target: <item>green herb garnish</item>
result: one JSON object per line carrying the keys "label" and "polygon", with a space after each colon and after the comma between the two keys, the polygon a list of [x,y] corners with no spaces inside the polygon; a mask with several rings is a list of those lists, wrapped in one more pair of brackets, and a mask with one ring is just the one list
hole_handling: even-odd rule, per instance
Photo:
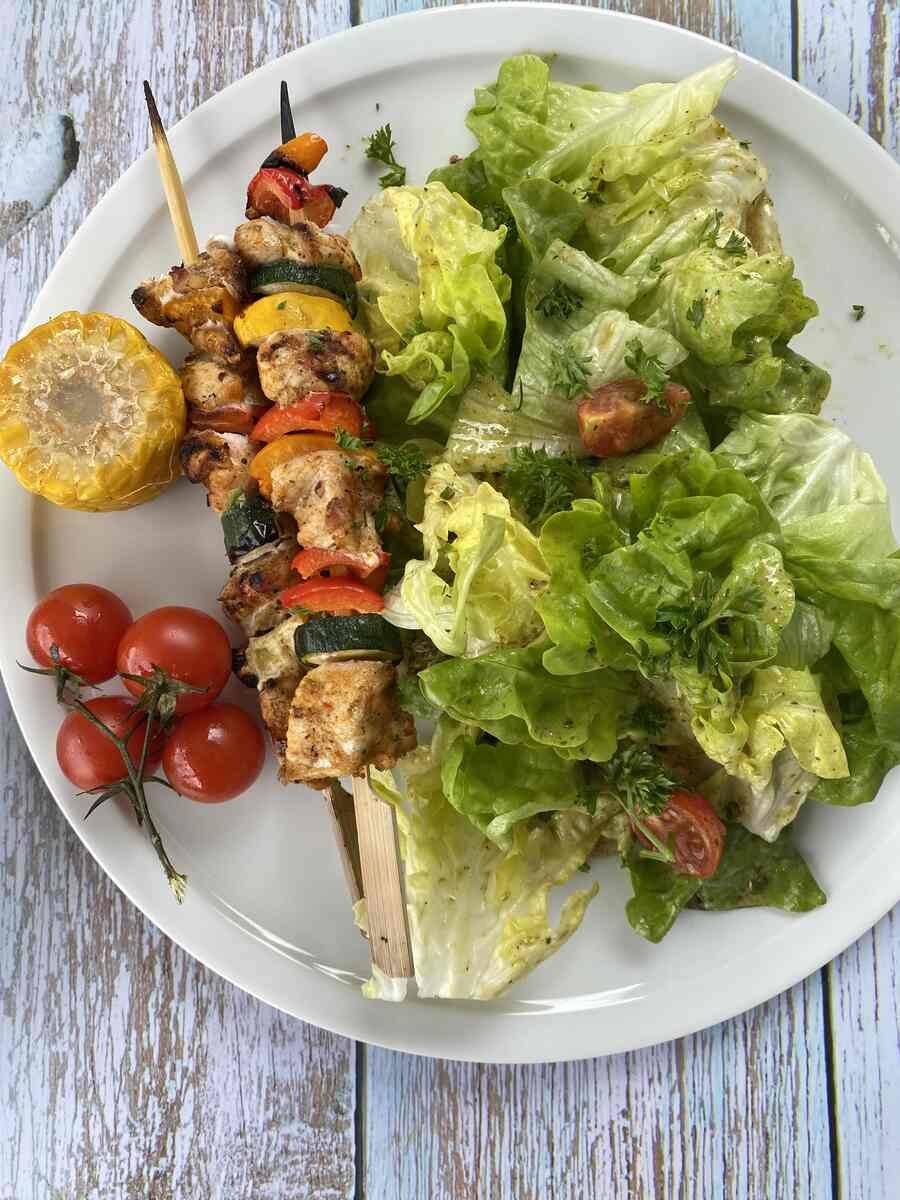
{"label": "green herb garnish", "polygon": [[692,302],[687,311],[687,320],[698,330],[703,321],[705,312],[705,300],[702,296]]}
{"label": "green herb garnish", "polygon": [[337,427],[334,431],[334,437],[337,444],[340,448],[350,451],[362,449],[364,444],[363,440],[351,434],[341,427]]}
{"label": "green herb garnish", "polygon": [[641,398],[642,403],[653,405],[668,413],[669,408],[664,396],[665,388],[669,378],[663,365],[657,357],[647,353],[638,337],[634,337],[626,345],[625,364],[644,384],[646,389]]}
{"label": "green herb garnish", "polygon": [[736,230],[732,230],[727,241],[720,249],[727,254],[738,257],[745,257],[747,253],[747,249],[745,241]]}
{"label": "green herb garnish", "polygon": [[858,322],[865,316],[865,306],[861,304],[851,304],[851,310],[853,319]]}
{"label": "green herb garnish", "polygon": [[365,158],[381,163],[389,169],[379,179],[380,186],[384,188],[404,185],[406,180],[406,168],[397,161],[394,153],[396,144],[393,139],[390,124],[385,124],[365,139]]}
{"label": "green herb garnish", "polygon": [[631,823],[653,847],[653,851],[646,851],[645,856],[665,862],[674,862],[674,853],[646,823],[645,817],[657,816],[665,811],[678,784],[667,775],[657,758],[642,746],[632,745],[618,751],[613,758],[599,767],[601,792],[611,796],[620,803]]}
{"label": "green herb garnish", "polygon": [[397,446],[379,442],[375,447],[378,457],[398,483],[405,485],[429,473],[431,463],[422,448],[412,443]]}
{"label": "green herb garnish", "polygon": [[569,509],[586,477],[580,462],[570,455],[551,456],[542,448],[519,446],[514,448],[512,458],[505,471],[505,490],[510,499],[524,512],[533,524],[541,523],[552,514]]}
{"label": "green herb garnish", "polygon": [[573,399],[587,391],[587,381],[590,370],[590,360],[579,355],[570,347],[563,347],[554,352],[551,373],[551,386],[553,390],[561,392],[567,399]]}
{"label": "green herb garnish", "polygon": [[582,307],[582,298],[572,289],[562,282],[557,282],[538,302],[535,307],[537,312],[546,318],[564,320],[577,310]]}

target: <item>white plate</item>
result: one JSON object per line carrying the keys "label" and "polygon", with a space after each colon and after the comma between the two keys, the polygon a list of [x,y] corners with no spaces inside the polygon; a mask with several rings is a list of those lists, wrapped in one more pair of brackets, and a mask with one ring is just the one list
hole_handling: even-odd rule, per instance
{"label": "white plate", "polygon": [[[217,521],[204,509],[202,491],[182,483],[145,509],[106,516],[67,513],[30,498],[3,471],[0,491],[5,517],[2,555],[7,598],[0,664],[27,742],[56,799],[91,853],[140,909],[185,949],[236,984],[289,1013],[354,1038],[419,1053],[485,1061],[559,1060],[622,1051],[689,1033],[760,1003],[822,965],[866,930],[900,898],[898,777],[889,780],[877,802],[858,811],[807,807],[799,823],[800,841],[829,896],[828,906],[802,917],[767,911],[683,915],[663,944],[654,948],[631,933],[624,918],[627,877],[613,862],[594,869],[602,888],[576,938],[508,997],[487,1005],[416,1001],[401,1006],[364,1001],[358,987],[367,972],[366,947],[352,923],[325,813],[316,795],[279,788],[271,771],[251,793],[225,806],[205,807],[160,794],[153,800],[174,860],[191,878],[186,905],[176,906],[150,847],[125,813],[107,806],[86,825],[54,758],[58,714],[46,682],[16,670],[27,612],[51,586],[83,578],[112,587],[139,613],[162,603],[189,603],[217,613],[216,596],[227,570]],[[295,52],[227,89],[174,128],[171,137],[201,237],[233,229],[242,216],[245,183],[277,139],[278,82],[287,78],[301,126],[320,130],[330,142],[327,176],[351,191],[343,220],[376,188],[376,172],[362,157],[360,138],[390,120],[412,182],[471,143],[462,121],[475,85],[493,78],[501,58],[526,49],[558,52],[557,76],[617,88],[683,76],[727,54],[720,45],[662,24],[584,9],[505,5],[445,10],[366,25]],[[744,58],[720,112],[767,162],[786,245],[823,312],[802,338],[804,352],[829,366],[835,381],[827,412],[872,453],[895,498],[900,496],[895,340],[900,298],[900,170],[874,143],[823,102],[757,62]],[[177,257],[153,158],[148,153],[129,170],[92,213],[57,264],[30,317],[29,327],[67,308],[107,310],[139,322],[128,297],[141,278],[164,270]],[[177,335],[144,329],[179,361],[186,347]],[[865,303],[866,319],[857,325],[847,316],[850,303]]]}

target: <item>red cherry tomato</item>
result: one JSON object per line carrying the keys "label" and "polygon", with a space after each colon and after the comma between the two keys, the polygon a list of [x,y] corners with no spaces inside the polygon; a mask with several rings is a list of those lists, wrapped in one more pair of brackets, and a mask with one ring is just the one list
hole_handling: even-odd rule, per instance
{"label": "red cherry tomato", "polygon": [[[116,746],[80,712],[72,711],[67,715],[58,732],[56,747],[59,766],[69,781],[80,789],[85,790],[113,783],[126,775],[126,767]],[[123,696],[104,696],[88,700],[85,706],[120,738],[131,732],[127,742],[129,755],[135,765],[139,762],[146,726],[146,718],[132,701]],[[152,774],[160,762],[161,741],[158,736],[152,739],[144,774]]]}
{"label": "red cherry tomato", "polygon": [[[178,606],[167,606],[152,611],[139,618],[124,634],[118,646],[117,667],[119,672],[140,675],[150,675],[154,666],[160,667],[175,679],[206,690],[198,693],[183,693],[177,697],[175,712],[181,714],[208,706],[223,689],[231,673],[231,647],[224,630],[212,617],[196,609]],[[132,695],[141,696],[144,687],[139,683],[125,679],[124,685]]]}
{"label": "red cherry tomato", "polygon": [[701,795],[677,789],[673,794],[667,807],[661,814],[642,817],[643,823],[663,842],[670,845],[675,855],[675,869],[700,878],[706,878],[714,874],[719,864],[724,847],[725,827],[709,802]]}
{"label": "red cherry tomato", "polygon": [[265,743],[260,728],[243,710],[230,703],[220,703],[188,715],[178,722],[166,744],[163,759],[165,773],[171,785],[181,794],[199,802],[216,803],[231,799],[249,788],[260,774],[265,758]]}
{"label": "red cherry tomato", "polygon": [[57,646],[60,663],[89,683],[98,684],[112,678],[116,672],[116,654],[119,641],[133,619],[128,607],[111,591],[93,584],[81,583],[62,586],[48,593],[33,610],[27,622],[26,637],[29,652],[35,661],[45,667],[52,667],[51,646]]}

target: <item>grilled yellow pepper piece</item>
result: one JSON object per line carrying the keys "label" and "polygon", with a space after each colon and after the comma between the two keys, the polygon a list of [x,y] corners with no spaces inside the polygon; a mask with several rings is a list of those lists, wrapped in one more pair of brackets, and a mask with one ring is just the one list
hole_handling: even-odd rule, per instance
{"label": "grilled yellow pepper piece", "polygon": [[352,330],[352,321],[347,309],[337,301],[325,297],[293,291],[287,291],[266,296],[249,305],[234,321],[234,333],[243,347],[258,346],[268,336],[274,332],[291,329],[326,329],[340,332]]}
{"label": "grilled yellow pepper piece", "polygon": [[0,367],[0,456],[25,488],[62,507],[90,511],[124,510],[152,499],[180,473],[178,451],[185,427],[185,408],[179,377],[163,355],[126,321],[101,313],[66,312],[33,330],[10,348]]}

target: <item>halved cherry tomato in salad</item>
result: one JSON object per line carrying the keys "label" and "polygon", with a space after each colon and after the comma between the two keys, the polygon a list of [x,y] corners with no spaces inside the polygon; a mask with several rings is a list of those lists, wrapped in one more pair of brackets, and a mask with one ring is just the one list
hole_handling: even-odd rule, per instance
{"label": "halved cherry tomato in salad", "polygon": [[350,568],[359,579],[365,580],[368,587],[377,587],[372,581],[374,576],[384,568],[385,574],[390,561],[390,555],[381,550],[378,565],[370,566],[361,561],[361,556],[348,551],[323,549],[311,547],[300,550],[293,560],[291,566],[305,580],[318,575],[325,570],[340,567]]}
{"label": "halved cherry tomato in salad", "polygon": [[344,392],[311,392],[300,401],[285,407],[276,406],[268,410],[256,424],[251,435],[253,441],[269,442],[295,431],[323,431],[332,432],[340,428],[355,437],[360,437],[363,429],[363,413],[360,404]]}
{"label": "halved cherry tomato in salad", "polygon": [[218,703],[199,711],[190,713],[179,721],[167,741],[163,756],[163,765],[168,782],[182,795],[203,803],[218,803],[231,799],[245,791],[255,782],[263,767],[265,756],[265,743],[259,726],[248,714],[234,704]]}
{"label": "halved cherry tomato in salad", "polygon": [[[79,789],[86,790],[111,784],[125,776],[125,765],[118,749],[110,739],[81,712],[73,711],[67,715],[58,732],[56,746],[58,763],[66,778]],[[139,762],[146,729],[146,717],[132,700],[122,696],[102,696],[85,701],[87,709],[119,738],[126,738],[129,756],[136,767]],[[152,774],[160,762],[161,746],[159,736],[152,736],[144,774]]]}
{"label": "halved cherry tomato in salad", "polygon": [[[139,618],[125,633],[118,647],[117,662],[119,674],[150,675],[155,665],[160,667],[176,680],[204,690],[178,694],[174,711],[180,714],[206,707],[219,695],[230,677],[232,664],[231,645],[221,625],[206,613],[189,607],[167,606],[152,611]],[[124,678],[125,687],[132,695],[141,696],[144,690],[143,684]]]}
{"label": "halved cherry tomato in salad", "polygon": [[48,593],[33,610],[27,622],[26,637],[29,653],[36,662],[46,668],[54,666],[51,650],[55,645],[60,664],[90,684],[100,684],[116,675],[116,654],[120,639],[133,620],[131,612],[119,597],[105,588],[91,584],[79,583],[62,586]]}
{"label": "halved cherry tomato in salad", "polygon": [[288,608],[298,607],[315,612],[327,612],[335,614],[354,612],[379,612],[384,606],[383,596],[361,582],[349,576],[337,577],[325,577],[319,576],[288,588],[279,595],[280,604]]}
{"label": "halved cherry tomato in salad", "polygon": [[[318,432],[288,434],[269,443],[253,458],[250,467],[250,475],[257,480],[264,496],[268,497],[271,490],[271,476],[275,468],[302,454],[339,449],[333,435]],[[383,464],[373,450],[364,449],[342,452],[349,458],[357,461],[372,471],[384,472]]]}
{"label": "halved cherry tomato in salad", "polygon": [[[660,814],[643,816],[642,821],[662,842],[670,846],[675,856],[674,870],[702,878],[709,878],[717,869],[724,849],[725,826],[709,802],[702,795],[681,789],[674,791],[667,807]],[[647,840],[637,831],[643,842]]]}

